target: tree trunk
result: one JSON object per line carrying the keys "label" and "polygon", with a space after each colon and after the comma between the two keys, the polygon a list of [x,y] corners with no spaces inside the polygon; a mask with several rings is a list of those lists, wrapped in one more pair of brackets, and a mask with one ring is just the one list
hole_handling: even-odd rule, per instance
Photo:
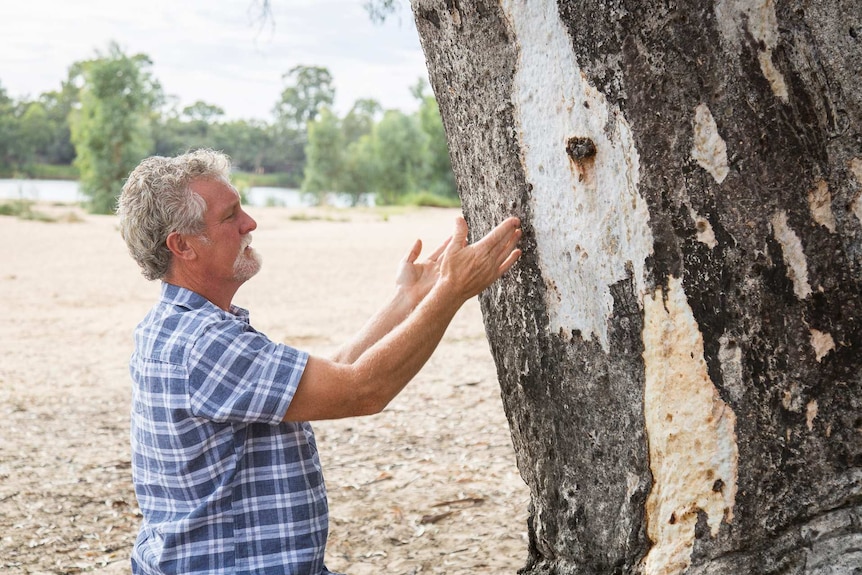
{"label": "tree trunk", "polygon": [[480,297],[521,473],[532,492],[526,574],[648,573],[653,574],[862,573],[862,104],[862,1],[685,0],[661,3],[632,0],[413,0],[413,8],[446,130],[465,215],[477,237],[510,213],[522,218],[524,255],[514,270]]}

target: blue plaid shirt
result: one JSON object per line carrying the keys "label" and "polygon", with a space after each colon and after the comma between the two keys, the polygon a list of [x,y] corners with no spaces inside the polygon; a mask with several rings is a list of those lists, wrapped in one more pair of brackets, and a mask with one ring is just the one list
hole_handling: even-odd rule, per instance
{"label": "blue plaid shirt", "polygon": [[131,442],[133,479],[143,521],[132,555],[132,571],[136,574],[329,574],[323,563],[328,527],[326,492],[313,432],[309,423],[282,423],[306,363],[308,354],[273,342],[250,326],[246,309],[232,307],[230,314],[193,292],[164,282],[160,300],[135,330],[135,350],[129,363],[133,384]]}

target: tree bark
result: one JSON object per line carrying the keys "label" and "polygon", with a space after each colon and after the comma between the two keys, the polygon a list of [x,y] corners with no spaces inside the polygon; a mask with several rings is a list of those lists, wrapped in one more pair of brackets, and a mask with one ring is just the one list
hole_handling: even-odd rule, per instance
{"label": "tree bark", "polygon": [[862,1],[742,0],[651,2],[632,0],[413,0],[413,9],[446,130],[465,215],[476,237],[510,213],[522,218],[524,255],[514,270],[480,297],[520,471],[532,493],[526,574],[646,573],[651,574],[862,573],[862,154]]}

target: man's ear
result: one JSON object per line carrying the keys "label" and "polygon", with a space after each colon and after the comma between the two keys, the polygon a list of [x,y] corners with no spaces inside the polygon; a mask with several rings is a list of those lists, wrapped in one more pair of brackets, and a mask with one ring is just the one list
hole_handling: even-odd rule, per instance
{"label": "man's ear", "polygon": [[166,239],[166,244],[168,248],[174,256],[179,259],[188,260],[196,259],[197,255],[193,247],[188,241],[185,235],[177,232],[171,232]]}

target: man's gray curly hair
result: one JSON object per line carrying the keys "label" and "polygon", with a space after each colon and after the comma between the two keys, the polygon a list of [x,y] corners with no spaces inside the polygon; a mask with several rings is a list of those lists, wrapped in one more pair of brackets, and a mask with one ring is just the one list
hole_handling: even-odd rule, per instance
{"label": "man's gray curly hair", "polygon": [[128,247],[130,253],[141,268],[144,276],[150,280],[163,279],[170,270],[172,255],[166,244],[167,236],[173,232],[194,235],[203,234],[206,201],[189,187],[193,181],[204,179],[220,180],[228,182],[231,168],[230,158],[223,153],[208,149],[200,149],[175,157],[154,156],[144,160],[130,173],[119,198],[117,211],[120,221],[120,232]]}

